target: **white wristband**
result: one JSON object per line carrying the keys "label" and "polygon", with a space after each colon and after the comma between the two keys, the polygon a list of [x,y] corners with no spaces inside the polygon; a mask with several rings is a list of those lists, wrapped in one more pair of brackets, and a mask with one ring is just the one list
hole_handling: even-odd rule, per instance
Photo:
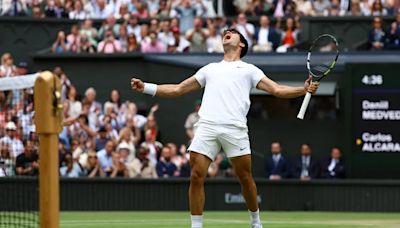
{"label": "white wristband", "polygon": [[151,83],[144,83],[144,88],[143,93],[150,95],[155,96],[157,91],[157,84]]}

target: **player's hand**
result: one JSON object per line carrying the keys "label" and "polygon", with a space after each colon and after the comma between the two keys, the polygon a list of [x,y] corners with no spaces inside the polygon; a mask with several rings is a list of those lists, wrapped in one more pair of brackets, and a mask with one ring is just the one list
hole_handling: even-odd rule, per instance
{"label": "player's hand", "polygon": [[304,86],[304,87],[307,92],[309,92],[314,95],[317,90],[319,86],[319,82],[311,82],[312,78],[310,75],[309,78],[305,81]]}
{"label": "player's hand", "polygon": [[141,79],[132,78],[131,81],[131,88],[135,91],[139,92],[143,92],[144,90],[144,85],[143,81],[139,80]]}

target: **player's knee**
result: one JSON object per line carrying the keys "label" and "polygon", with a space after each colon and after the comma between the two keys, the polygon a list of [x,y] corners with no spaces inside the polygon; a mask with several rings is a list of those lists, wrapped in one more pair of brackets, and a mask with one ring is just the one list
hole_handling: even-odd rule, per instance
{"label": "player's knee", "polygon": [[205,175],[199,170],[195,168],[193,168],[191,174],[191,182],[194,184],[200,184],[204,183]]}
{"label": "player's knee", "polygon": [[242,184],[242,185],[246,185],[253,184],[254,182],[253,178],[251,174],[251,172],[242,172],[237,174],[239,179]]}

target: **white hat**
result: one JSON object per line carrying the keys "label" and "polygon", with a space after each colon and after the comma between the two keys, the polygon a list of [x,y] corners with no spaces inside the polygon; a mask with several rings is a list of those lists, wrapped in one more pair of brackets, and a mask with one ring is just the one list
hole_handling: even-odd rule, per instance
{"label": "white hat", "polygon": [[130,149],[129,145],[125,142],[123,142],[119,144],[118,147],[118,151],[124,149],[130,150]]}
{"label": "white hat", "polygon": [[15,130],[13,131],[17,130],[16,126],[14,122],[11,121],[7,123],[6,126],[6,130]]}

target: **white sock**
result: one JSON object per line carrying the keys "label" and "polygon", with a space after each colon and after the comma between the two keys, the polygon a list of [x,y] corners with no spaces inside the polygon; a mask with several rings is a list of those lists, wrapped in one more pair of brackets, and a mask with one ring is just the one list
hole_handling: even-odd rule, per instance
{"label": "white sock", "polygon": [[256,212],[251,212],[249,209],[249,212],[251,220],[251,224],[261,224],[259,213],[259,209],[258,208]]}
{"label": "white sock", "polygon": [[195,228],[202,228],[203,226],[203,216],[201,215],[191,215],[191,220],[192,226],[190,227]]}

